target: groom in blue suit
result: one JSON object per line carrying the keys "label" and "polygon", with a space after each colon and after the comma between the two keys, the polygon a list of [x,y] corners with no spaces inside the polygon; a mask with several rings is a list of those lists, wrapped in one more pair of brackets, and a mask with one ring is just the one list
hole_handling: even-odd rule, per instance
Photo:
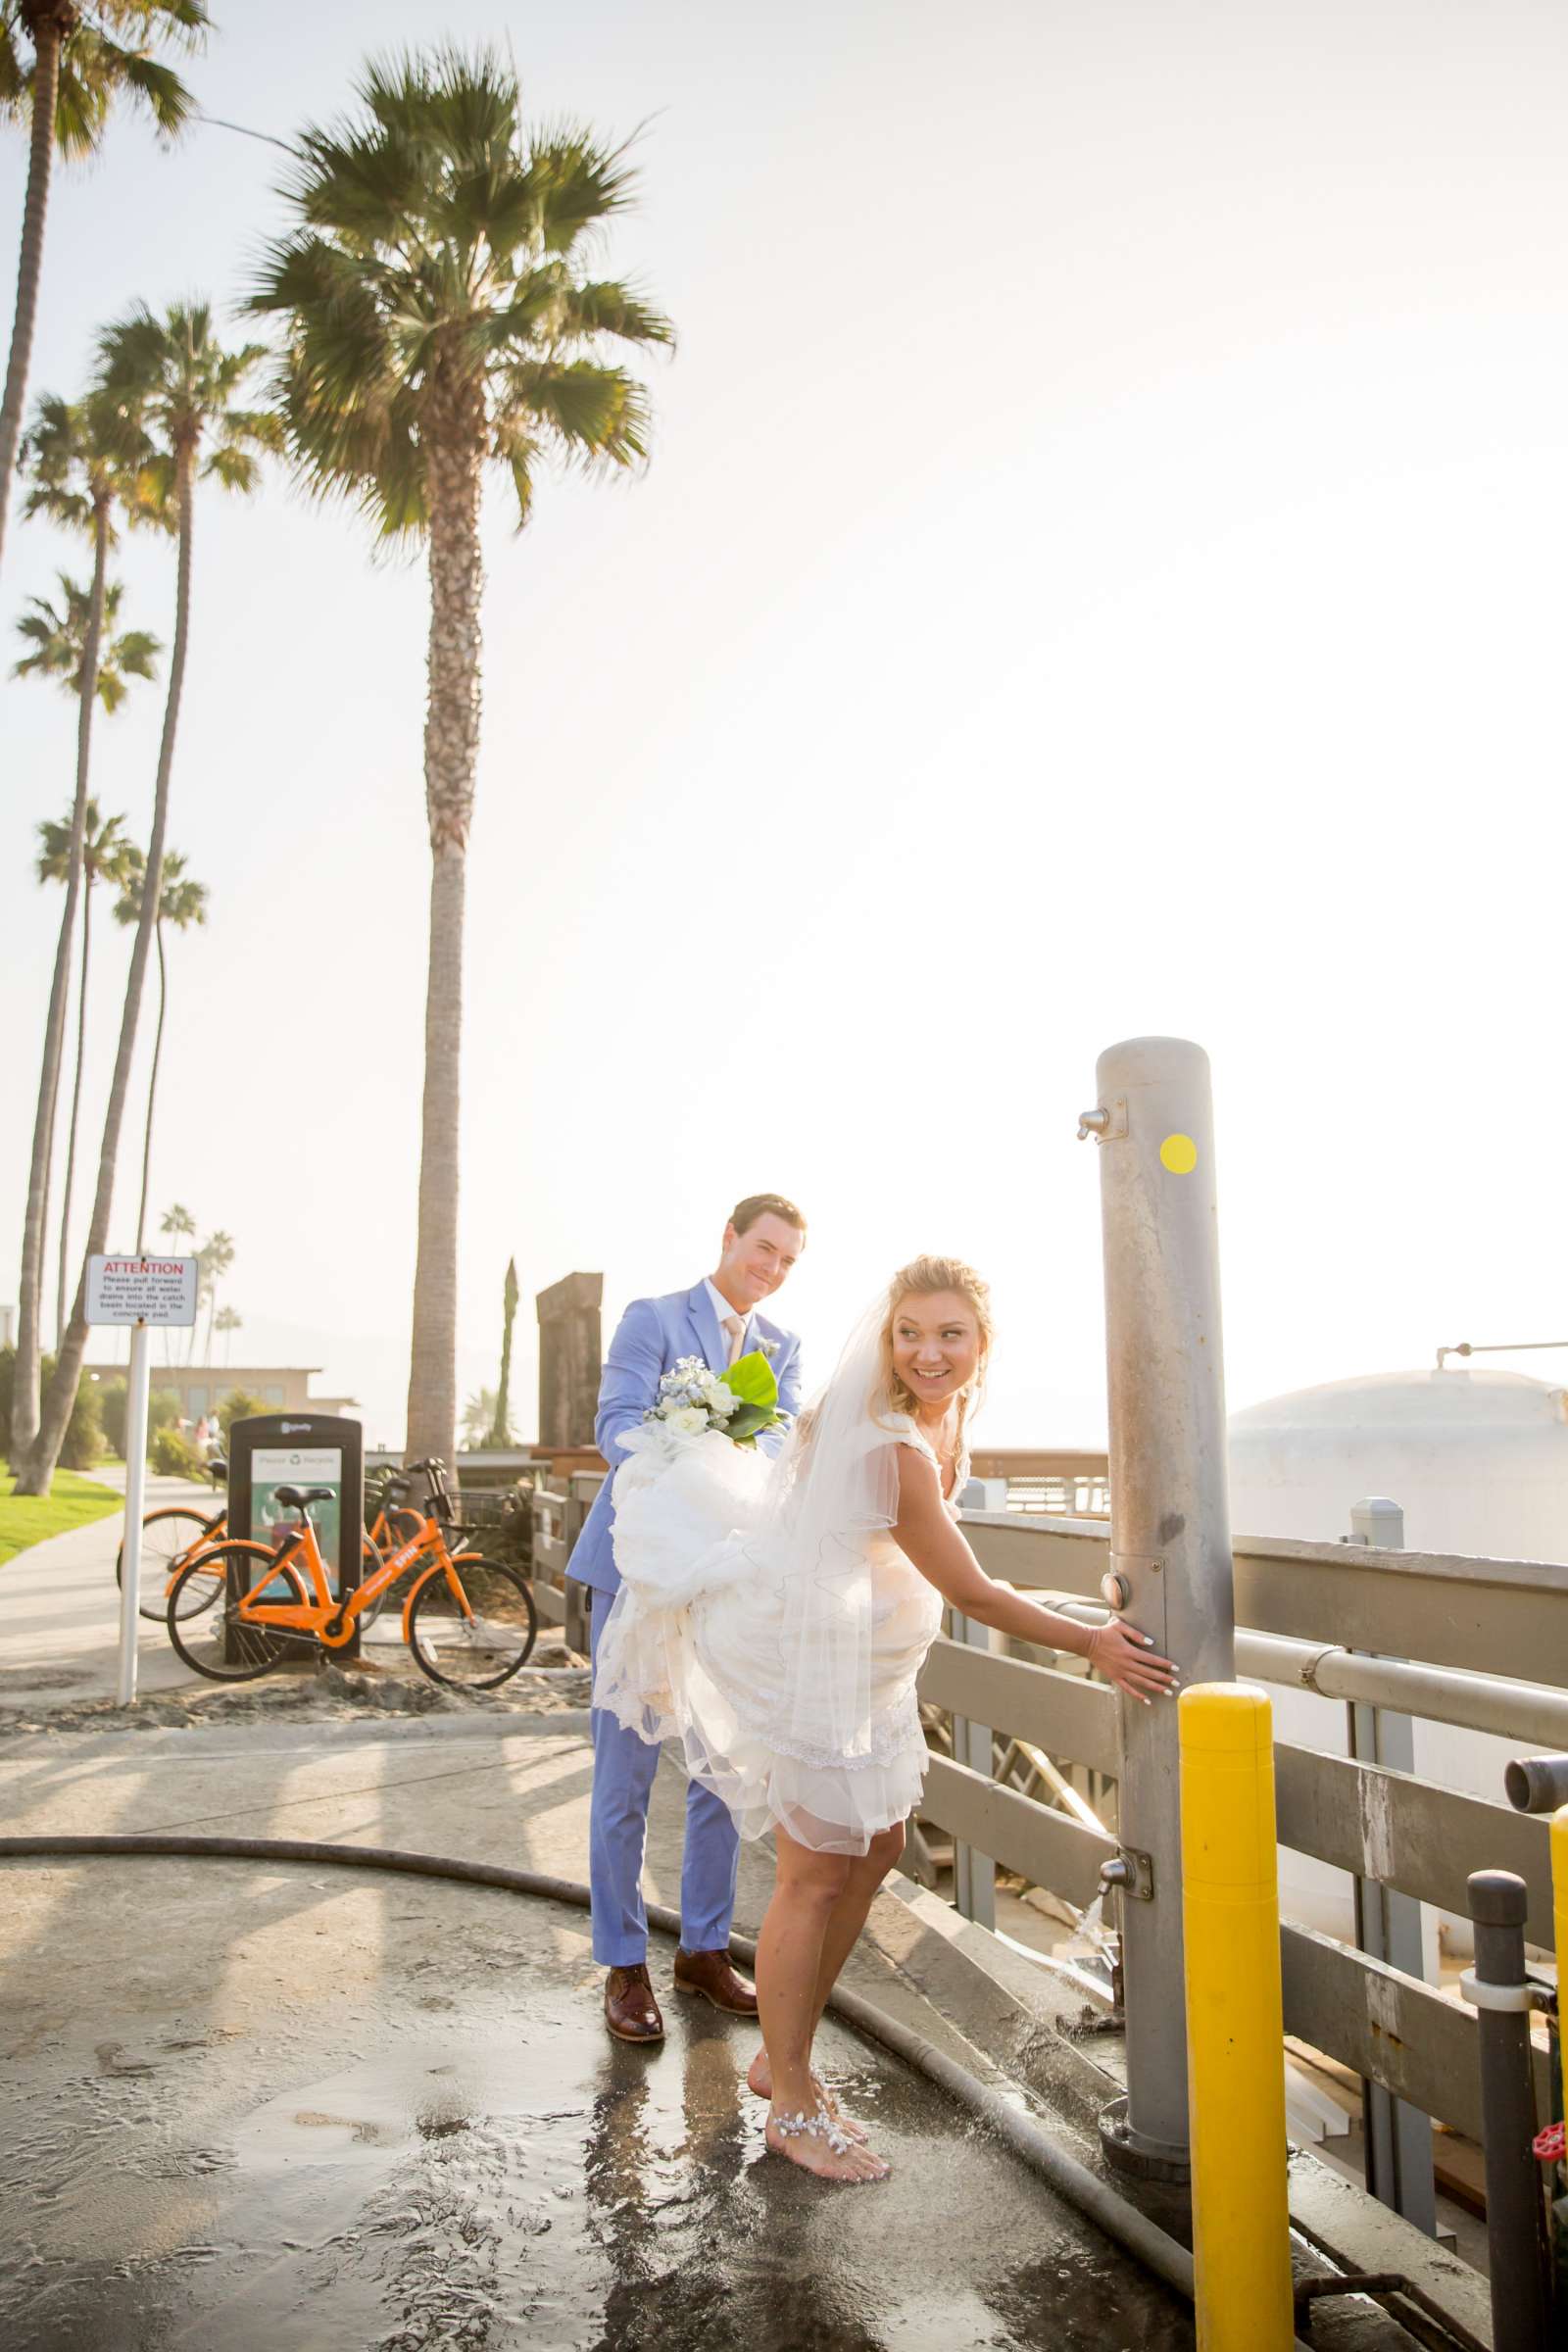
{"label": "groom in blue suit", "polygon": [[[716,1373],[759,1348],[767,1353],[778,1384],[780,1410],[793,1416],[799,1409],[799,1339],[758,1311],[783,1284],[806,1245],[805,1220],[792,1202],[771,1193],[738,1202],[725,1228],[714,1273],[689,1290],[631,1301],[613,1337],[602,1375],[595,1439],[611,1469],[573,1548],[567,1572],[591,1590],[591,1649],[596,1664],[603,1628],[621,1581],[613,1560],[613,1475],[623,1456],[618,1441],[657,1401],[660,1380],[681,1357],[700,1357]],[[660,1752],[602,1709],[591,1713],[594,1759],[590,1841],[593,1957],[608,1969],[604,2008],[609,2031],[623,2041],[658,2042],[665,2031],[647,1971],[647,1922],[641,1886],[649,1799]],[[736,1974],[727,1951],[738,1871],[739,1836],[722,1801],[693,1781],[688,1785],[681,1890],[681,1942],[674,1959],[674,1984],[733,2014],[756,2015],[756,1989]]]}

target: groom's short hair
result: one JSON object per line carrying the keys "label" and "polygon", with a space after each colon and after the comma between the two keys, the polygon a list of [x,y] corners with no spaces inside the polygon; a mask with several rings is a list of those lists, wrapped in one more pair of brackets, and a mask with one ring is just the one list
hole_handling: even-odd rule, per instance
{"label": "groom's short hair", "polygon": [[737,1236],[743,1236],[763,1214],[772,1214],[806,1234],[807,1222],[799,1208],[785,1197],[774,1193],[765,1193],[746,1198],[736,1204],[729,1219]]}

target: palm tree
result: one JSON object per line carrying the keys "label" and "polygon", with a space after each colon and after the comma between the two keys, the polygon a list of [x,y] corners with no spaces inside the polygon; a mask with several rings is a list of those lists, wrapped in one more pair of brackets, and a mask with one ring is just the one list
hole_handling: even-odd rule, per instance
{"label": "palm tree", "polygon": [[134,441],[114,405],[97,396],[76,405],[48,394],[39,402],[27,441],[26,458],[32,484],[24,511],[90,537],[93,548],[92,585],[80,649],[75,797],[73,813],[73,851],[46,1022],[23,1236],[12,1436],[13,1459],[24,1460],[36,1437],[40,1405],[41,1293],[54,1130],[62,1061],[74,922],[81,886],[81,847],[85,818],[90,744],[107,587],[108,553],[116,538],[115,514],[122,510],[134,520],[163,522],[166,515],[136,470]]}
{"label": "palm tree", "polygon": [[231,1268],[237,1248],[232,1236],[220,1228],[201,1246],[201,1292],[208,1308],[208,1327],[203,1358],[204,1363],[211,1364],[216,1302],[219,1286]]}
{"label": "palm tree", "polygon": [[[194,98],[172,69],[152,56],[153,48],[171,40],[187,53],[200,49],[211,23],[203,0],[0,0],[0,117],[30,121],[30,157],[23,220],[17,297],[5,388],[0,407],[0,553],[3,546],[33,336],[53,155],[56,147],[70,160],[96,152],[117,100],[126,98],[149,113],[160,136],[169,141],[186,124]],[[30,46],[30,61],[20,44],[19,35]]]}
{"label": "palm tree", "polygon": [[230,1363],[231,1334],[242,1326],[243,1318],[233,1307],[226,1305],[218,1311],[214,1323],[214,1329],[224,1336],[224,1358],[225,1367]]}
{"label": "palm tree", "polygon": [[[492,1389],[482,1387],[466,1399],[463,1412],[463,1437],[470,1448],[479,1448],[494,1441],[489,1437],[494,1425],[498,1394]],[[450,1462],[453,1457],[450,1453],[442,1458]]]}
{"label": "palm tree", "polygon": [[[89,641],[96,626],[114,631],[124,587],[119,581],[105,581],[95,617],[93,589],[57,573],[61,594],[59,607],[42,597],[30,597],[16,629],[32,649],[14,663],[12,675],[53,677],[72,695],[81,694],[89,660]],[[114,712],[123,703],[131,678],[154,679],[161,641],[149,632],[133,629],[91,647],[94,696],[106,712]],[[68,854],[72,825],[69,820],[63,831]]]}
{"label": "palm tree", "polygon": [[[87,799],[81,846],[82,935],[75,1051],[66,1167],[61,1209],[56,1300],[56,1348],[65,1327],[69,1234],[83,1068],[90,956],[90,912],[93,889],[99,881],[122,882],[132,846],[122,837],[122,816],[101,817],[96,799]],[[74,827],[69,817],[64,823],[45,820],[37,826],[41,847],[36,868],[39,881],[70,882]],[[106,662],[103,676],[111,673]],[[116,706],[105,697],[108,709]]]}
{"label": "palm tree", "polygon": [[[142,901],[131,956],[88,1233],[87,1256],[105,1250],[119,1149],[155,914],[160,906],[170,789],[189,634],[194,491],[199,475],[241,494],[255,488],[260,468],[255,451],[280,447],[283,435],[276,416],[237,406],[237,395],[265,353],[255,344],[226,353],[215,338],[208,305],[174,305],[162,319],[142,305],[101,336],[102,386],[143,440],[143,474],[160,503],[172,504],[179,521],[175,620]],[[30,1495],[46,1492],[75,1398],[87,1337],[85,1257],[74,1306],[44,1401],[37,1438],[14,1490]]]}
{"label": "palm tree", "polygon": [[184,1239],[193,1245],[197,1229],[197,1224],[192,1212],[177,1201],[163,1216],[160,1223],[160,1231],[170,1237],[172,1248]]}
{"label": "palm tree", "polygon": [[586,276],[586,259],[605,222],[629,203],[633,177],[624,156],[582,131],[523,132],[516,77],[493,51],[436,53],[370,64],[358,87],[365,117],[300,134],[300,167],[287,188],[301,224],[270,248],[250,307],[286,320],[278,392],[297,465],[313,491],[356,499],[386,542],[427,540],[431,598],[423,768],[432,870],[417,1240],[407,1438],[409,1453],[451,1457],[455,1433],[459,1101],[465,876],[479,734],[482,480],[491,460],[507,469],[520,526],[528,520],[537,465],[550,452],[592,469],[631,468],[646,458],[650,413],[645,388],[603,356],[607,343],[668,344],[670,323],[624,285]]}
{"label": "palm tree", "polygon": [[[185,876],[185,860],[178,852],[167,851],[162,860],[162,887],[153,924],[159,974],[159,1002],[147,1101],[141,1185],[134,1250],[139,1254],[144,1247],[155,1102],[167,1009],[167,967],[164,937],[165,923],[180,931],[207,922],[208,887]],[[120,894],[114,908],[115,919],[122,925],[139,927],[142,915],[146,863],[139,847],[129,846],[123,862]],[[196,1229],[188,1211],[177,1210],[192,1240]],[[163,1230],[171,1231],[172,1210],[163,1221]]]}

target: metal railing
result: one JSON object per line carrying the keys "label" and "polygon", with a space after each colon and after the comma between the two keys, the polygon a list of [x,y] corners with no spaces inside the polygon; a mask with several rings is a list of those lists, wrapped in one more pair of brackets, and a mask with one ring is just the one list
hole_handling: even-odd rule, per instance
{"label": "metal railing", "polygon": [[[1568,1746],[1568,1569],[1560,1565],[1239,1538],[1234,1547],[1238,1674],[1517,1738],[1522,1747]],[[1356,1758],[1277,1741],[1278,1842],[1388,1889],[1463,1915],[1469,1873],[1485,1867],[1516,1871],[1528,1886],[1527,1936],[1544,1950],[1554,1949],[1548,1823],[1544,1820]],[[1286,2030],[1429,2116],[1479,2138],[1482,2117],[1476,2016],[1428,1984],[1336,1937],[1289,1921],[1282,1930]],[[1114,1780],[1120,1775],[1116,1696],[1109,1688],[1058,1669],[942,1637],[932,1647],[919,1690],[923,1701]],[[954,1756],[933,1755],[919,1815],[969,1848],[1082,1909],[1096,1898],[1102,1865],[1119,1851],[1115,1837]],[[1106,1528],[967,1513],[964,1527],[987,1573],[1018,1588],[1078,1601],[1098,1596],[1110,1552]],[[1538,2091],[1545,2113],[1545,2056],[1537,2053]],[[1511,1679],[1525,1660],[1538,1680]]]}
{"label": "metal railing", "polygon": [[1103,1450],[1062,1448],[981,1448],[974,1453],[970,1475],[981,1480],[1005,1482],[1005,1509],[1029,1515],[1104,1517],[1108,1512],[1108,1464]]}

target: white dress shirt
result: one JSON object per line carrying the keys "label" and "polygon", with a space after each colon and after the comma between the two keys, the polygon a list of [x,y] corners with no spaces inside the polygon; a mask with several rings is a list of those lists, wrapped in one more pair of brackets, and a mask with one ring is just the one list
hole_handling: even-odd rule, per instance
{"label": "white dress shirt", "polygon": [[712,1282],[705,1278],[705,1286],[718,1321],[721,1341],[729,1346],[729,1337],[724,1328],[726,1319],[740,1314],[742,1329],[740,1343],[729,1362],[747,1351],[750,1341],[750,1314],[743,1315],[727,1300]]}

